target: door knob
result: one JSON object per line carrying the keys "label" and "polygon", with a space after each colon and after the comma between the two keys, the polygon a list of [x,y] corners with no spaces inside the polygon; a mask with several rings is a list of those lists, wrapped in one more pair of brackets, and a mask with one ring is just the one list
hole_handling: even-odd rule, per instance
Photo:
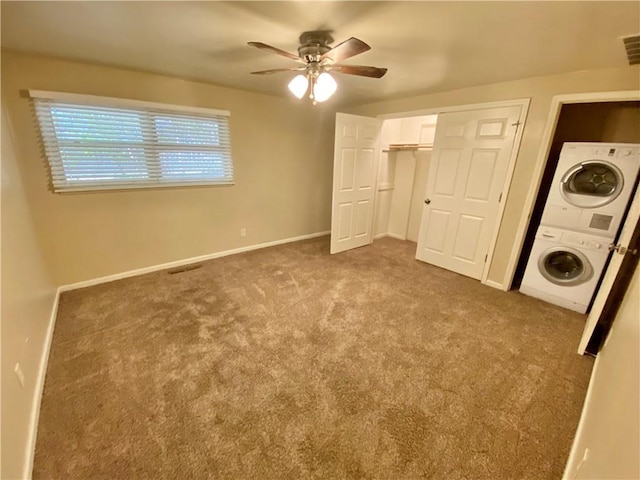
{"label": "door knob", "polygon": [[626,253],[627,249],[626,247],[621,245],[622,244],[614,244],[612,243],[608,245],[608,250],[612,252],[617,252],[623,255]]}
{"label": "door knob", "polygon": [[424,202],[426,205],[427,203],[427,205],[431,203],[431,200],[430,199],[426,199]]}

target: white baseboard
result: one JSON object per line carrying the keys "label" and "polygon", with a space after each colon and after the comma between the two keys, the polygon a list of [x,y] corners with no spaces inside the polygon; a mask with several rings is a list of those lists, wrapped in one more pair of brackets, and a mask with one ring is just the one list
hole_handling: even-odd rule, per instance
{"label": "white baseboard", "polygon": [[486,285],[500,290],[505,291],[504,285],[500,283],[496,282],[492,280],[487,279],[484,283]]}
{"label": "white baseboard", "polygon": [[60,294],[62,290],[57,288],[44,341],[43,349],[34,391],[33,404],[29,428],[29,435],[27,439],[27,453],[22,478],[31,480],[32,476],[37,436],[39,419],[41,404],[44,388],[45,380],[52,341],[57,315]]}
{"label": "white baseboard", "polygon": [[201,262],[217,258],[273,246],[314,238],[330,234],[330,231],[324,231],[315,233],[272,241],[209,254],[151,266],[119,273],[66,285],[62,285],[59,289],[60,292],[64,292],[96,285],[113,281],[163,270]]}
{"label": "white baseboard", "polygon": [[383,238],[388,236],[388,234],[386,233],[381,233],[373,236],[374,241],[375,240]]}
{"label": "white baseboard", "polygon": [[385,235],[387,236],[396,239],[405,241],[406,239],[407,238],[400,235],[389,232]]}

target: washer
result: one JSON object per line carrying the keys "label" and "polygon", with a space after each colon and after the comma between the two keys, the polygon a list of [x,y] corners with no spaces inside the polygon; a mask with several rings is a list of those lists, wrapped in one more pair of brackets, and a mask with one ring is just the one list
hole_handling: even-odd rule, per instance
{"label": "washer", "polygon": [[541,225],[569,229],[614,239],[625,212],[640,169],[640,144],[575,143],[569,142],[563,145],[551,187],[542,216]]}
{"label": "washer", "polygon": [[586,312],[608,259],[609,253],[608,249],[609,239],[582,233],[544,226],[539,226],[520,288],[521,293],[582,313]]}

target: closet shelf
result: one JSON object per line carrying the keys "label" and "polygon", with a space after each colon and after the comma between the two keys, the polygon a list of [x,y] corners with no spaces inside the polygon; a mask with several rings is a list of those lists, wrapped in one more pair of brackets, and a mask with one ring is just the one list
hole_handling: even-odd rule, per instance
{"label": "closet shelf", "polygon": [[390,144],[388,148],[381,150],[386,153],[392,152],[403,151],[431,150],[432,150],[433,146],[432,144]]}

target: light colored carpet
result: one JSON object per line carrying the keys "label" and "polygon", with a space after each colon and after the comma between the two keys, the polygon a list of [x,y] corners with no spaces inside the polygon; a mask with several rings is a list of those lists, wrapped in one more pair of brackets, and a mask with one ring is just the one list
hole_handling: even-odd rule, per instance
{"label": "light colored carpet", "polygon": [[328,254],[328,236],[209,261],[200,268],[176,275],[160,272],[70,292],[61,297],[42,405],[33,478],[59,479],[202,478],[228,479],[457,478],[477,479],[560,478],[579,417],[593,361],[575,354],[585,317],[513,292],[504,293],[459,275],[414,261],[415,244],[389,239],[334,256]]}

